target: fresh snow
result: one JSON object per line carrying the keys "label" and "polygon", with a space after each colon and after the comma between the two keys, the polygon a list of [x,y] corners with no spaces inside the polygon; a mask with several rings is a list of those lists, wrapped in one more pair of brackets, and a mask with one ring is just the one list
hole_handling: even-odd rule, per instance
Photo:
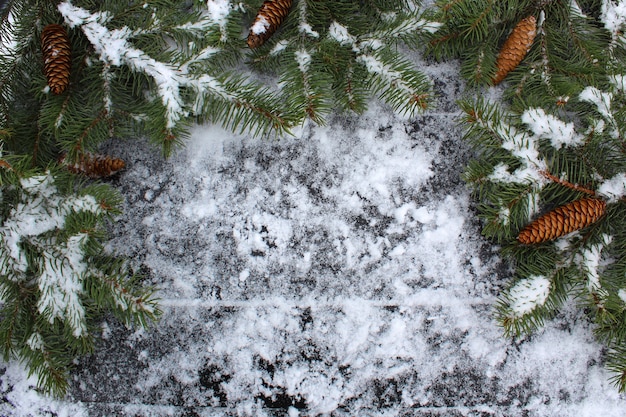
{"label": "fresh snow", "polygon": [[543,276],[534,276],[529,278],[523,279],[514,285],[508,292],[507,297],[510,302],[510,306],[511,310],[516,317],[521,317],[531,312],[536,308],[544,305],[550,292],[550,281]]}
{"label": "fresh snow", "polygon": [[617,200],[626,196],[626,174],[620,173],[613,177],[608,179],[602,183],[598,189],[598,193],[606,197],[609,202],[616,202]]}
{"label": "fresh snow", "polygon": [[613,34],[617,34],[624,27],[626,20],[626,2],[620,0],[616,1],[610,0],[602,0],[602,11],[600,17],[606,29]]}
{"label": "fresh snow", "polygon": [[585,136],[577,134],[574,127],[574,123],[566,123],[552,115],[545,113],[545,110],[538,108],[533,108],[525,111],[521,117],[521,121],[525,124],[540,138],[546,138],[550,140],[553,147],[558,149],[565,145],[572,146],[577,146],[584,142]]}

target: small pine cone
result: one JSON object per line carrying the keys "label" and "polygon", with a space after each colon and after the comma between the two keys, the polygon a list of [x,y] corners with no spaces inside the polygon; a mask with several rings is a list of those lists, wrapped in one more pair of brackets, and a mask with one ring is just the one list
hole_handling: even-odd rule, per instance
{"label": "small pine cone", "polygon": [[111,156],[86,152],[84,152],[76,163],[72,163],[66,160],[66,156],[63,156],[60,161],[71,172],[85,175],[91,178],[104,178],[112,175],[125,168],[125,163],[122,159],[109,157]]}
{"label": "small pine cone", "polygon": [[552,240],[588,226],[596,222],[599,218],[603,216],[606,210],[606,202],[604,201],[592,198],[582,198],[557,208],[547,213],[531,223],[522,230],[518,237],[518,241],[523,244],[530,244],[539,243]]}
{"label": "small pine cone", "polygon": [[496,65],[497,71],[493,79],[494,85],[499,83],[505,78],[507,74],[518,66],[532,46],[536,33],[536,18],[531,15],[518,23],[501,48],[496,61]]}
{"label": "small pine cone", "polygon": [[69,39],[66,31],[62,26],[55,24],[49,24],[43,30],[41,36],[42,51],[44,62],[44,73],[47,79],[48,85],[54,94],[62,94],[68,86],[71,66],[71,48]]}
{"label": "small pine cone", "polygon": [[260,9],[252,25],[247,39],[247,43],[250,48],[255,48],[260,46],[272,36],[274,32],[278,29],[288,14],[292,4],[292,0],[265,0]]}

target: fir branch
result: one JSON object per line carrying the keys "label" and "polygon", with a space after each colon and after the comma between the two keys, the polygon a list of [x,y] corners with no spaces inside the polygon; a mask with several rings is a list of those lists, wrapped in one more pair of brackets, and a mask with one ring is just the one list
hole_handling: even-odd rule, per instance
{"label": "fir branch", "polygon": [[[0,176],[4,202],[12,206],[11,210],[5,212],[0,227],[0,253],[2,257],[0,272],[0,286],[1,314],[0,337],[5,357],[15,356],[24,361],[30,372],[36,374],[41,388],[54,395],[61,395],[66,391],[68,371],[75,356],[91,351],[93,344],[90,321],[94,314],[108,306],[115,311],[114,303],[94,303],[93,294],[87,293],[89,277],[97,276],[108,282],[118,281],[116,274],[123,273],[123,268],[112,270],[110,265],[116,262],[110,257],[100,264],[103,249],[100,242],[104,237],[102,221],[114,211],[107,206],[119,203],[119,198],[103,185],[80,186],[69,174],[58,172],[32,172],[21,168],[28,165],[28,159],[11,161],[12,169],[1,169]],[[121,315],[126,323],[145,325],[158,317],[159,311],[151,290],[135,286],[129,294],[142,296],[130,299],[127,311]],[[100,295],[114,299],[117,289],[105,286]],[[74,192],[76,187],[81,188],[81,193]]]}
{"label": "fir branch", "polygon": [[[370,97],[376,96],[399,112],[410,114],[423,110],[431,103],[432,85],[424,74],[414,68],[398,51],[399,44],[415,45],[437,26],[424,14],[419,14],[409,2],[374,2],[371,8],[363,7],[353,1],[331,2],[309,1],[297,2],[281,28],[280,39],[271,38],[261,48],[255,49],[249,63],[259,70],[278,72],[280,86],[286,98],[285,102],[297,109],[300,117],[311,119],[318,123],[323,123],[326,115],[333,108],[360,112],[364,110]],[[304,66],[304,56],[307,62]]]}
{"label": "fir branch", "polygon": [[613,374],[610,380],[620,392],[626,392],[626,346],[619,344],[612,346],[607,355],[607,362],[606,367]]}
{"label": "fir branch", "polygon": [[[615,85],[602,89],[595,84],[584,86],[585,82],[602,81],[603,75],[590,77],[574,71],[566,74],[556,61],[552,45],[548,42],[543,49],[546,59],[533,61],[536,69],[544,65],[551,73],[527,74],[517,88],[528,93],[530,87],[538,89],[530,99],[510,96],[516,100],[506,112],[502,107],[485,103],[482,99],[459,102],[465,114],[462,121],[466,126],[466,138],[474,147],[477,153],[466,169],[465,178],[472,185],[479,200],[478,213],[484,222],[483,233],[500,244],[502,254],[514,261],[516,272],[509,289],[501,296],[497,306],[496,316],[507,336],[517,336],[533,332],[554,316],[566,300],[574,298],[595,324],[595,336],[613,353],[606,365],[614,374],[613,381],[621,391],[625,389],[623,348],[626,341],[626,310],[625,273],[626,236],[621,225],[626,219],[626,206],[622,200],[626,193],[626,166],[622,145],[623,129],[626,124],[623,94],[616,94]],[[568,205],[579,207],[598,207],[594,215],[575,217],[578,224],[588,226],[550,242],[522,245],[517,240],[516,232],[540,212],[554,213],[553,208]],[[575,96],[553,97],[568,78],[577,83]]]}
{"label": "fir branch", "polygon": [[[108,13],[93,13],[64,1],[58,8],[72,27],[80,28],[92,45],[98,59],[102,64],[105,89],[103,99],[105,114],[109,120],[113,120],[112,115],[119,112],[117,103],[113,103],[114,84],[117,75],[124,66],[130,70],[127,74],[135,85],[140,85],[134,80],[138,75],[160,99],[160,103],[153,101],[143,107],[152,122],[145,125],[154,140],[162,145],[165,155],[169,153],[172,144],[185,134],[185,126],[188,122],[188,115],[219,122],[233,129],[249,129],[258,134],[263,134],[275,128],[279,134],[292,127],[287,117],[283,117],[278,101],[268,96],[270,92],[240,77],[223,76],[223,64],[219,64],[230,52],[222,53],[219,45],[206,44],[202,33],[216,26],[211,17],[204,14],[197,14],[194,23],[177,24],[169,18],[150,20],[145,24],[149,27],[133,30],[127,26],[111,29],[110,25],[126,23],[126,19],[112,19]],[[181,44],[173,56],[161,38],[157,39],[161,35]],[[208,102],[219,103],[218,110],[206,108]],[[222,73],[218,76],[212,76],[206,69]]]}

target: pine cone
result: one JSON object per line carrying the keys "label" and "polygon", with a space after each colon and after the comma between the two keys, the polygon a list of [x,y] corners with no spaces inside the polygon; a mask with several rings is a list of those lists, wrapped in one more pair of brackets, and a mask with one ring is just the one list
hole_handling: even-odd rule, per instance
{"label": "pine cone", "polygon": [[125,163],[122,159],[109,157],[111,156],[86,152],[74,163],[68,162],[65,155],[60,159],[60,163],[66,166],[69,171],[78,174],[82,174],[92,178],[104,178],[112,175],[125,168]]}
{"label": "pine cone", "polygon": [[66,31],[62,26],[55,24],[50,24],[44,28],[41,35],[42,51],[44,62],[44,73],[51,91],[55,94],[61,94],[68,87],[71,65],[71,48],[69,39]]}
{"label": "pine cone", "polygon": [[533,43],[536,33],[536,18],[533,16],[529,16],[518,23],[501,48],[496,61],[497,72],[493,78],[494,85],[500,83],[506,76],[509,72],[516,68],[526,55]]}
{"label": "pine cone", "polygon": [[247,39],[247,43],[250,48],[255,48],[260,46],[272,36],[274,32],[278,29],[288,14],[292,4],[292,0],[265,0],[260,9],[252,25]]}
{"label": "pine cone", "polygon": [[582,198],[557,208],[547,213],[531,223],[522,230],[518,237],[518,241],[523,244],[528,244],[539,243],[552,240],[588,226],[596,222],[599,218],[603,216],[606,210],[606,202],[592,198]]}

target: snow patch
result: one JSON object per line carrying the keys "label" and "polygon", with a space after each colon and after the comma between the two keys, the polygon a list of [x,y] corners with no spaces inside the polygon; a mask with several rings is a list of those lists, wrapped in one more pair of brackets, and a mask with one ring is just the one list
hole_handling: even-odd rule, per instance
{"label": "snow patch", "polygon": [[516,317],[521,317],[526,314],[545,303],[550,292],[551,283],[548,279],[542,276],[534,276],[518,281],[509,291],[507,297],[510,303],[510,309]]}

